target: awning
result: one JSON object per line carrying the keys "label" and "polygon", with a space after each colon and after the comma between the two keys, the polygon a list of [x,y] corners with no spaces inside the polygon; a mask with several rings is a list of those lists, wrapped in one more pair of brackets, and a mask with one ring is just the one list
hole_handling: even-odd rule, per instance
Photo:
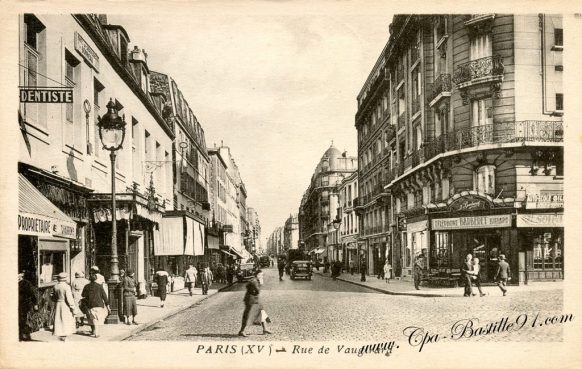
{"label": "awning", "polygon": [[158,242],[154,242],[154,255],[159,256],[166,256],[185,255],[184,241],[184,226],[183,217],[164,217],[160,224],[161,236]]}
{"label": "awning", "polygon": [[234,254],[235,254],[238,259],[242,259],[243,257],[242,253],[235,249],[231,247],[230,246],[230,250],[229,251]]}
{"label": "awning", "polygon": [[21,174],[19,174],[19,197],[18,228],[18,233],[23,235],[44,236],[54,236],[72,239],[76,239],[77,224],[50,201]]}
{"label": "awning", "polygon": [[207,234],[207,239],[208,249],[219,249],[219,238],[211,235]]}
{"label": "awning", "polygon": [[231,257],[236,258],[236,255],[232,254],[226,250],[225,249],[221,249],[219,250],[228,256]]}
{"label": "awning", "polygon": [[199,256],[204,255],[204,247],[205,229],[204,225],[198,222],[194,221],[193,223],[194,233],[194,254],[195,256]]}

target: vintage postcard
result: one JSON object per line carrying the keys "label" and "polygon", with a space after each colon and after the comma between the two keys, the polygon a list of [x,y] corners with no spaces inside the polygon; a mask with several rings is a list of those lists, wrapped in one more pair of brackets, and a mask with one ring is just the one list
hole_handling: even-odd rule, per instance
{"label": "vintage postcard", "polygon": [[7,293],[3,296],[0,360],[1,368],[187,368],[287,367],[572,368],[581,366],[579,207],[580,107],[580,38],[582,17],[576,10],[534,2],[482,6],[371,1],[111,2],[0,2],[6,12],[1,16],[2,84],[2,271]]}

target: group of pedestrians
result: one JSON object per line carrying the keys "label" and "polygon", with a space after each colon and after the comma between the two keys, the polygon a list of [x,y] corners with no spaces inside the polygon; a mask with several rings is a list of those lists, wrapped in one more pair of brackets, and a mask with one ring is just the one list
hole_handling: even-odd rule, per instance
{"label": "group of pedestrians", "polygon": [[[209,267],[207,263],[198,264],[198,268],[194,267],[194,265],[190,264],[188,269],[185,272],[184,279],[185,277],[185,284],[188,289],[190,296],[193,296],[193,291],[196,286],[200,286],[202,290],[202,295],[207,295],[209,289],[212,284],[213,280],[213,274]],[[229,277],[227,272],[226,273],[227,281]]]}
{"label": "group of pedestrians", "polygon": [[[481,297],[486,295],[482,290],[481,286],[480,271],[480,264],[478,258],[473,258],[471,254],[467,254],[461,269],[461,275],[464,285],[464,297],[476,296],[472,289],[473,283],[476,286]],[[505,260],[505,255],[501,254],[499,258],[497,269],[494,279],[505,297],[507,293],[506,285],[508,280],[510,280],[510,269],[509,265]]]}

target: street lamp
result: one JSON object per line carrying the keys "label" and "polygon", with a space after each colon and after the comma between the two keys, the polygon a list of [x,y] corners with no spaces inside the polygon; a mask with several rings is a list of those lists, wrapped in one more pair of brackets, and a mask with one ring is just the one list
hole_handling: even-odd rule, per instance
{"label": "street lamp", "polygon": [[125,130],[126,124],[125,119],[119,116],[116,104],[110,99],[107,105],[107,113],[98,120],[99,136],[104,150],[110,151],[111,167],[112,230],[110,269],[110,277],[108,281],[108,286],[111,311],[106,320],[106,324],[115,324],[119,323],[118,308],[118,303],[116,294],[117,286],[119,282],[119,273],[117,249],[116,209],[115,176],[116,168],[115,170],[116,151],[121,149],[125,136]]}
{"label": "street lamp", "polygon": [[339,218],[339,214],[338,214],[332,223],[334,228],[336,232],[336,240],[335,245],[336,243],[336,249],[334,255],[334,261],[338,259],[339,259],[339,230],[341,223],[341,219]]}

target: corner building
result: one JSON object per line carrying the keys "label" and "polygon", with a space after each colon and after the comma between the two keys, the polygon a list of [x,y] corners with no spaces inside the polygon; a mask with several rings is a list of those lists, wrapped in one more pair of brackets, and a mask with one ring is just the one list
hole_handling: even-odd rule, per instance
{"label": "corner building", "polygon": [[[453,283],[465,254],[470,253],[481,260],[483,281],[492,282],[500,254],[505,254],[513,272],[512,283],[562,279],[564,250],[563,209],[563,130],[564,96],[562,90],[562,64],[563,42],[562,17],[555,15],[525,15],[480,14],[470,15],[395,15],[390,28],[391,36],[358,97],[356,121],[360,159],[360,193],[357,210],[364,215],[375,206],[386,203],[389,246],[385,254],[392,262],[396,277],[411,278],[414,258],[423,254],[424,279],[430,284]],[[360,198],[367,195],[388,199],[370,205],[367,197],[362,204]],[[374,179],[379,177],[383,188],[374,195]],[[374,222],[363,215],[361,231]]]}

